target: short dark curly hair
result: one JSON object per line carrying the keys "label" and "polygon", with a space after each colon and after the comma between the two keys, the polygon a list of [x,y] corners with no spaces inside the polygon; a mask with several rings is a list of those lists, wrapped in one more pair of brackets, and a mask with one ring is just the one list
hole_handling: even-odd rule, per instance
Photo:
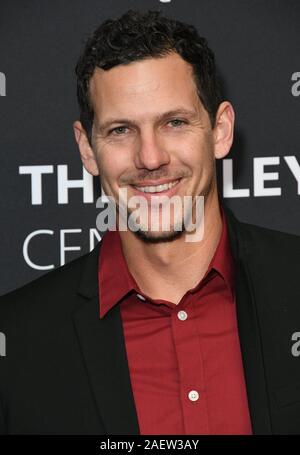
{"label": "short dark curly hair", "polygon": [[184,60],[192,65],[199,98],[208,113],[212,127],[214,127],[217,109],[222,100],[219,82],[216,75],[215,58],[204,37],[200,37],[194,26],[163,16],[159,10],[143,12],[129,10],[119,18],[105,20],[87,40],[82,54],[79,58],[75,70],[77,81],[77,96],[80,112],[80,120],[87,134],[90,145],[94,113],[89,92],[89,82],[96,67],[108,70],[118,65],[125,64],[147,58],[157,58],[162,57],[172,52],[178,53]]}

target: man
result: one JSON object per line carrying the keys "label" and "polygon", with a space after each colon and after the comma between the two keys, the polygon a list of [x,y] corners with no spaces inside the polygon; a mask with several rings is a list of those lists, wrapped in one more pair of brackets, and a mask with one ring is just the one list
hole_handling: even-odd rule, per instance
{"label": "man", "polygon": [[[101,177],[102,191],[116,203],[117,215],[124,209],[124,190],[129,201],[134,195],[147,201],[138,220],[132,222],[133,229],[110,229],[93,251],[2,297],[0,301],[0,329],[7,337],[7,355],[0,361],[0,433],[42,434],[300,434],[300,305],[300,285],[298,277],[300,237],[240,222],[218,198],[215,161],[227,155],[233,142],[234,112],[232,105],[221,98],[215,72],[214,57],[205,40],[199,37],[194,27],[164,17],[158,12],[139,13],[130,11],[118,19],[105,21],[91,36],[76,67],[80,120],[73,125],[83,164],[92,175]],[[190,197],[192,205],[186,221],[185,213],[170,209],[166,202],[171,196]],[[200,219],[204,235],[196,241],[187,241],[189,226],[196,226]],[[204,215],[198,215],[197,203],[199,195],[204,201]],[[134,210],[125,200],[125,220],[129,220]],[[161,220],[166,210],[170,210],[170,222],[166,229]],[[158,229],[153,229],[149,219],[158,221]]]}

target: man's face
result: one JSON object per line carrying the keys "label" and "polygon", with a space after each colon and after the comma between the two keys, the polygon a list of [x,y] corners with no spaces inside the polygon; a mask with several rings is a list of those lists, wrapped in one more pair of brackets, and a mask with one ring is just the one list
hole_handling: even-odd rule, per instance
{"label": "man's face", "polygon": [[[91,97],[94,109],[94,119],[92,139],[93,151],[95,155],[102,186],[106,194],[113,197],[118,204],[120,189],[127,189],[127,199],[135,195],[145,197],[150,211],[150,197],[154,196],[156,203],[162,195],[170,197],[175,196],[195,196],[200,195],[207,198],[215,182],[215,163],[213,133],[208,114],[199,99],[192,73],[192,67],[177,54],[173,53],[161,58],[153,58],[117,66],[107,71],[97,68],[90,82]],[[151,230],[150,222],[145,232],[136,231],[136,235],[148,241],[170,240],[183,234],[175,226],[182,225],[184,229],[183,215],[172,211],[170,228],[166,232],[159,223],[159,230]],[[150,189],[145,187],[154,186],[160,183],[178,181],[171,189],[158,193],[159,189],[154,193],[144,193]],[[158,211],[149,213],[149,222],[152,216],[161,216],[162,205]],[[127,216],[135,209],[128,208]]]}

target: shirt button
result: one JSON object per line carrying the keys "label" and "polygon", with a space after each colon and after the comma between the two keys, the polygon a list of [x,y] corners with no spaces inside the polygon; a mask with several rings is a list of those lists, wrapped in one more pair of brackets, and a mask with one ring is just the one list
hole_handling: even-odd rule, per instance
{"label": "shirt button", "polygon": [[137,297],[141,300],[145,301],[146,300],[145,297],[140,294],[137,294]]}
{"label": "shirt button", "polygon": [[178,319],[179,319],[183,321],[187,319],[187,313],[184,311],[180,311],[177,313]]}
{"label": "shirt button", "polygon": [[188,397],[191,401],[197,401],[199,398],[199,393],[197,391],[193,390],[189,392]]}

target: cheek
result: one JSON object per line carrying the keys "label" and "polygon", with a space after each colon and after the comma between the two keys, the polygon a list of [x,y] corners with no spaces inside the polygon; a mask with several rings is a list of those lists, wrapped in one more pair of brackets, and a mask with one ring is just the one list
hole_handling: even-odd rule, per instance
{"label": "cheek", "polygon": [[106,180],[111,187],[115,187],[119,185],[118,184],[120,177],[128,168],[128,160],[124,159],[125,157],[120,154],[117,156],[113,156],[111,154],[103,157],[100,163],[100,170],[102,178]]}
{"label": "cheek", "polygon": [[207,144],[202,141],[196,140],[184,143],[183,142],[181,148],[179,143],[176,150],[180,151],[179,156],[180,160],[190,167],[195,169],[202,168],[208,162],[210,154],[208,149]]}
{"label": "cheek", "polygon": [[206,186],[208,181],[209,183],[213,177],[214,173],[214,153],[212,143],[208,140],[200,140],[199,139],[189,143],[189,147],[183,148],[182,146],[182,153],[180,157],[181,163],[189,168],[193,176],[191,183],[192,187],[196,186],[199,187]]}

